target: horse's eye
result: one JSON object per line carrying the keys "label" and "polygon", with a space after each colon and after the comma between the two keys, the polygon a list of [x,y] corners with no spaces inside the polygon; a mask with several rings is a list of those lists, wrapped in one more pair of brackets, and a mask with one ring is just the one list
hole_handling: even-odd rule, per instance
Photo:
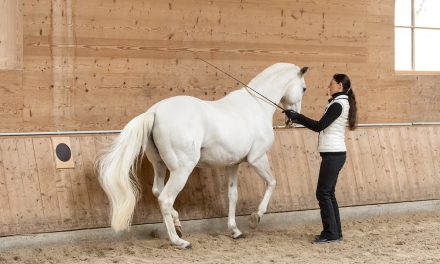
{"label": "horse's eye", "polygon": [[305,86],[303,89],[303,94],[305,92],[307,88]]}

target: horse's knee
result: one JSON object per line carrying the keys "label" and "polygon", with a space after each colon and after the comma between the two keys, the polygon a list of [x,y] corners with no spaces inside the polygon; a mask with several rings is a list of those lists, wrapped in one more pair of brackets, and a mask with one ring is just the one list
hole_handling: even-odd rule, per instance
{"label": "horse's knee", "polygon": [[161,194],[160,196],[159,194],[158,200],[161,210],[163,214],[172,214],[173,209],[172,207],[172,203],[170,199]]}
{"label": "horse's knee", "polygon": [[268,181],[268,188],[274,189],[275,188],[277,183],[275,179],[272,179]]}
{"label": "horse's knee", "polygon": [[152,190],[153,195],[157,198],[158,198],[161,192],[160,191],[157,187],[153,187]]}

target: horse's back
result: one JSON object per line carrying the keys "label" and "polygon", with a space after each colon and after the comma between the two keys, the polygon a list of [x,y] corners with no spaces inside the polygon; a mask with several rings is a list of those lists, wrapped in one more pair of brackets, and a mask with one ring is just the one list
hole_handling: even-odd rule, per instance
{"label": "horse's back", "polygon": [[172,153],[176,150],[187,152],[191,152],[198,151],[199,156],[196,157],[200,166],[225,166],[240,162],[247,154],[252,146],[254,139],[254,134],[252,120],[248,115],[243,113],[249,110],[234,102],[234,98],[225,97],[218,101],[206,101],[190,96],[178,96],[163,100],[154,106],[149,110],[155,112],[155,121],[153,133],[154,140],[160,152]]}

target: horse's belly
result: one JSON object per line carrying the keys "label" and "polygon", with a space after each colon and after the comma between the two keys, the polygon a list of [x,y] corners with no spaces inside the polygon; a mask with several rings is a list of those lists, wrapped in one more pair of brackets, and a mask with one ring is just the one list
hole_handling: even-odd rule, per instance
{"label": "horse's belly", "polygon": [[221,167],[233,165],[242,162],[245,158],[247,154],[247,150],[237,150],[231,151],[227,149],[223,148],[201,148],[201,155],[197,167]]}

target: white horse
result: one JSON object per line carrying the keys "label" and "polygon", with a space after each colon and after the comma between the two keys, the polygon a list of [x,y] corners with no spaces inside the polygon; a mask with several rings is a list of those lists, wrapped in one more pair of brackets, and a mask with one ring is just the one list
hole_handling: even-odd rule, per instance
{"label": "white horse", "polygon": [[[98,158],[99,180],[111,203],[111,225],[115,231],[125,230],[130,226],[136,202],[140,194],[135,173],[136,163],[141,154],[146,154],[154,169],[153,194],[157,197],[171,243],[181,248],[191,248],[190,242],[181,239],[181,227],[177,212],[173,207],[175,199],[186,183],[190,174],[195,167],[226,167],[229,178],[229,203],[228,226],[233,238],[240,238],[243,234],[237,227],[235,219],[235,211],[237,199],[237,171],[240,163],[247,161],[266,182],[266,190],[257,212],[252,214],[250,219],[251,227],[256,227],[266,210],[276,183],[271,171],[267,153],[274,141],[273,122],[274,106],[252,91],[244,87],[216,101],[206,101],[188,96],[177,96],[160,101],[145,112],[130,121],[105,153]],[[303,77],[307,70],[307,66],[301,69],[295,65],[287,63],[276,63],[266,69],[255,77],[248,85],[275,103],[281,102],[285,109],[300,111],[302,98],[306,85]],[[169,180],[164,184],[167,168],[170,172]]]}

